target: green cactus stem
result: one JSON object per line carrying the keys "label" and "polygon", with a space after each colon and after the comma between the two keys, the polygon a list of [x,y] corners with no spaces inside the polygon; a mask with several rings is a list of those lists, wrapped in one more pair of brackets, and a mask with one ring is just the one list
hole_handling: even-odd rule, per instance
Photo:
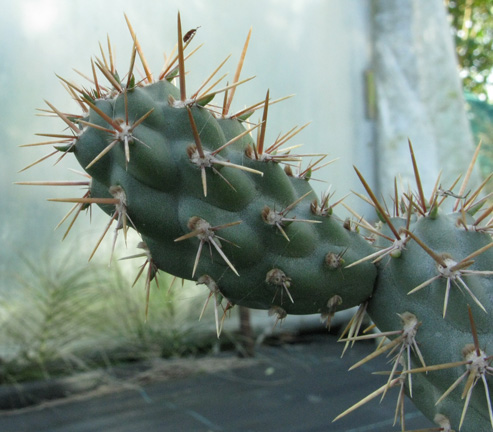
{"label": "green cactus stem", "polygon": [[[61,79],[68,91],[82,109],[82,114],[64,113],[48,102],[49,111],[61,120],[68,132],[42,134],[51,140],[40,144],[53,146],[55,150],[26,168],[52,157],[75,157],[86,172],[84,180],[61,182],[22,182],[29,185],[86,186],[83,196],[53,200],[73,204],[65,236],[83,211],[98,205],[110,218],[90,257],[94,255],[108,232],[113,228],[112,251],[131,228],[141,236],[140,253],[130,257],[145,260],[138,276],[145,275],[147,301],[158,270],[205,285],[209,292],[203,311],[212,298],[218,336],[227,313],[234,305],[267,310],[280,322],[289,314],[320,314],[327,327],[336,311],[359,306],[340,339],[346,343],[344,351],[357,340],[380,337],[387,341],[352,367],[358,367],[385,353],[391,361],[382,386],[338,416],[336,420],[375,398],[397,390],[396,421],[404,432],[404,398],[406,394],[441,430],[484,431],[493,428],[490,382],[493,339],[492,320],[493,206],[480,196],[484,185],[467,194],[467,175],[459,190],[441,188],[438,181],[429,199],[425,197],[411,143],[409,147],[418,191],[399,194],[396,187],[392,206],[380,202],[359,171],[355,170],[370,198],[362,197],[375,208],[377,224],[369,222],[346,206],[355,218],[339,219],[334,208],[343,201],[334,201],[330,190],[318,200],[309,182],[313,172],[326,165],[324,154],[294,154],[295,147],[284,146],[306,126],[293,128],[270,144],[265,141],[269,107],[280,100],[272,100],[268,91],[264,99],[236,113],[230,114],[235,89],[243,82],[240,77],[250,32],[232,82],[218,89],[217,67],[194,94],[187,93],[184,51],[196,37],[197,28],[183,34],[178,15],[178,54],[155,80],[128,19],[133,48],[129,69],[120,74],[111,55],[92,63],[91,91]],[[381,333],[360,333],[367,313]],[[140,58],[145,75],[138,79],[134,74],[136,59]],[[455,200],[452,212],[446,213],[443,209],[443,201]],[[263,113],[257,124],[249,120],[258,109]],[[300,168],[306,156],[316,159],[305,168]]]}

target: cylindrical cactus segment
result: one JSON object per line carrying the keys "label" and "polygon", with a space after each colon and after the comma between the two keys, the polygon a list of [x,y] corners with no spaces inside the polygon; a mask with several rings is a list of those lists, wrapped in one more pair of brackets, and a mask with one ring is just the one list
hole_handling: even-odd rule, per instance
{"label": "cylindrical cactus segment", "polygon": [[[109,117],[105,119],[91,108],[88,117],[81,124],[82,132],[75,141],[74,153],[83,166],[87,166],[93,180],[91,198],[111,197],[110,189],[117,186],[125,192],[125,210],[132,226],[140,232],[150,251],[153,261],[160,269],[183,278],[194,279],[207,275],[214,280],[224,296],[234,303],[256,308],[269,309],[276,305],[293,314],[321,313],[330,298],[337,294],[341,299],[340,308],[348,308],[359,304],[371,294],[376,273],[373,265],[367,264],[348,270],[326,265],[327,254],[343,255],[346,263],[357,260],[371,251],[370,246],[356,233],[347,231],[333,215],[313,212],[313,203],[317,198],[306,180],[288,176],[278,162],[253,160],[247,156],[247,150],[256,145],[239,120],[231,119],[217,119],[208,109],[194,104],[179,107],[169,101],[179,92],[171,83],[159,81],[141,88],[124,89],[131,97],[118,94],[112,99],[96,100],[93,105]],[[282,289],[267,281],[266,275],[275,269],[285,272],[287,281]],[[114,128],[128,124],[125,135]],[[105,205],[103,209],[113,216],[115,209]]]}
{"label": "cylindrical cactus segment", "polygon": [[[421,359],[414,350],[410,355],[411,365],[405,366],[409,370],[418,368],[417,372],[412,372],[412,389],[408,388],[415,404],[431,418],[438,414],[446,415],[454,425],[463,424],[461,431],[487,430],[486,424],[493,426],[492,406],[485,398],[490,386],[487,377],[493,370],[490,366],[493,343],[493,324],[491,318],[493,243],[490,234],[474,229],[472,218],[460,213],[446,215],[439,212],[431,217],[422,217],[408,226],[410,237],[399,257],[389,258],[381,264],[375,292],[369,302],[368,312],[380,329],[398,328],[398,316],[388,311],[411,311],[421,323],[415,337]],[[459,379],[461,384],[457,390],[452,390],[452,385],[459,385]],[[474,343],[478,344],[478,353],[474,347]]]}
{"label": "cylindrical cactus segment", "polygon": [[[430,200],[425,199],[411,145],[411,153],[419,193],[395,194],[393,215],[379,202],[361,174],[357,172],[381,221],[375,228],[355,214],[358,220],[340,220],[334,213],[335,204],[329,192],[318,199],[308,181],[324,155],[310,155],[318,161],[301,170],[301,156],[282,146],[303,128],[295,128],[269,145],[264,141],[270,97],[234,115],[228,114],[241,69],[237,69],[233,83],[225,87],[224,106],[208,105],[220,91],[204,90],[218,69],[205,81],[204,87],[187,99],[183,47],[189,44],[196,31],[186,33],[184,42],[179,20],[178,66],[173,60],[154,81],[130,26],[134,45],[130,69],[126,75],[118,75],[113,62],[95,62],[110,86],[100,85],[93,66],[93,90],[87,91],[66,81],[69,92],[84,109],[83,115],[65,114],[48,104],[72,134],[53,134],[56,152],[73,153],[91,179],[72,183],[89,187],[82,198],[56,199],[76,203],[74,219],[91,204],[98,204],[111,218],[105,232],[116,222],[114,245],[119,231],[136,230],[141,236],[147,274],[146,292],[159,269],[184,279],[192,279],[208,287],[213,297],[218,335],[222,326],[219,310],[227,311],[235,304],[269,311],[280,321],[288,314],[320,314],[329,326],[335,311],[361,305],[344,333],[346,344],[375,335],[358,335],[367,311],[389,342],[353,366],[361,365],[383,353],[390,353],[392,366],[385,385],[346,411],[341,416],[395,387],[399,388],[397,413],[403,418],[403,396],[406,392],[418,406],[446,432],[452,427],[466,432],[493,429],[493,412],[489,394],[493,341],[491,313],[493,267],[492,222],[493,205],[482,212],[477,201],[481,189],[464,196],[443,189],[437,184]],[[450,195],[458,200],[453,214],[444,216],[438,207]],[[146,77],[138,82],[132,74],[137,53],[142,60]],[[245,120],[258,108],[265,110],[261,121],[257,126]],[[368,237],[362,237],[357,230],[368,229]],[[26,182],[30,184],[56,184],[52,182]],[[179,87],[171,82],[177,76]]]}

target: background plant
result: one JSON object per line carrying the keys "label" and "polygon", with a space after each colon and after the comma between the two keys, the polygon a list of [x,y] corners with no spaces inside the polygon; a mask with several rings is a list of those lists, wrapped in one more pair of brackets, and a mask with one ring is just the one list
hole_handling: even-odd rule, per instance
{"label": "background plant", "polygon": [[491,48],[493,43],[493,7],[488,0],[445,0],[448,10],[454,35],[459,66],[465,90],[476,95],[483,100],[490,99],[488,89],[492,83],[493,53]]}
{"label": "background plant", "polygon": [[52,252],[35,261],[25,257],[19,258],[21,271],[12,275],[10,289],[0,300],[1,320],[0,346],[3,354],[0,360],[0,381],[4,383],[46,378],[99,368],[111,367],[126,362],[156,358],[191,355],[209,351],[218,343],[214,335],[212,318],[207,316],[197,324],[198,312],[205,298],[194,285],[187,284],[176,289],[171,289],[171,278],[164,274],[159,276],[160,288],[153,291],[147,319],[145,313],[145,303],[146,293],[143,279],[132,286],[134,276],[129,272],[123,272],[118,262],[113,263],[110,270],[106,264],[91,263],[89,271],[87,263],[79,260],[74,253],[60,254]]}

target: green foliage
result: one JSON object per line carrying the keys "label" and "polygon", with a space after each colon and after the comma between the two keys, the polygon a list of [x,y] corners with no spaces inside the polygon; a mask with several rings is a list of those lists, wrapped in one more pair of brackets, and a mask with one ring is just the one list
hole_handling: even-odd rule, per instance
{"label": "green foliage", "polygon": [[[471,128],[476,142],[481,145],[478,163],[483,178],[487,179],[493,171],[493,105],[485,101],[479,100],[479,98],[471,94],[466,94],[465,98],[468,111]],[[486,190],[491,193],[491,185],[487,184]]]}
{"label": "green foliage", "polygon": [[486,88],[487,83],[491,84],[489,77],[493,68],[493,52],[492,48],[493,40],[493,6],[489,0],[446,0],[446,3],[454,32],[458,60],[465,90],[479,96],[484,100],[488,99],[488,94]]}
{"label": "green foliage", "polygon": [[0,382],[9,383],[57,376],[149,358],[191,355],[212,349],[217,342],[211,335],[212,323],[210,319],[197,324],[197,310],[205,298],[195,286],[188,286],[170,289],[168,276],[160,276],[160,288],[153,290],[147,321],[145,314],[145,288],[141,282],[132,287],[132,282],[122,272],[118,265],[114,264],[109,272],[106,265],[91,264],[88,272],[88,263],[80,263],[73,253],[55,257],[46,256],[36,262],[23,258],[14,275],[9,291],[0,301],[2,315],[0,341],[2,356],[0,360]]}

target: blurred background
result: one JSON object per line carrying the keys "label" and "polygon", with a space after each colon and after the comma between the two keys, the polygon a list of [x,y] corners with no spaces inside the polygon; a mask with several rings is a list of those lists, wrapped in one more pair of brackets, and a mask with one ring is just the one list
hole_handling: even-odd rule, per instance
{"label": "blurred background", "polygon": [[[489,102],[491,55],[491,8],[487,1],[392,0],[254,0],[247,2],[228,1],[74,0],[0,0],[1,63],[0,68],[0,176],[1,182],[0,239],[0,383],[14,382],[92,368],[107,363],[157,356],[179,356],[220,349],[220,344],[236,345],[232,335],[216,340],[211,306],[202,321],[197,320],[208,293],[180,280],[170,287],[173,278],[162,274],[159,289],[152,288],[149,318],[145,320],[145,289],[142,281],[131,287],[143,261],[117,259],[136,254],[138,238],[130,236],[126,250],[120,237],[116,255],[109,267],[111,231],[89,264],[88,258],[108,219],[96,210],[90,218],[82,215],[62,243],[69,221],[54,229],[72,205],[47,202],[47,198],[81,196],[79,188],[29,187],[12,183],[34,180],[78,180],[80,169],[73,158],[65,158],[58,164],[51,158],[19,173],[24,167],[50,152],[50,146],[22,148],[18,146],[44,141],[35,133],[63,133],[61,122],[45,116],[36,108],[46,108],[45,99],[64,112],[78,112],[77,104],[69,97],[55,74],[77,83],[84,82],[74,69],[90,76],[90,59],[100,55],[100,42],[105,48],[108,35],[114,47],[118,70],[127,71],[132,43],[124,17],[127,13],[153,72],[157,75],[176,42],[176,15],[180,10],[184,31],[199,27],[192,45],[205,45],[187,62],[187,89],[195,89],[229,53],[233,55],[223,69],[233,74],[250,27],[253,31],[242,77],[257,77],[237,90],[233,111],[263,100],[268,88],[272,99],[294,94],[293,98],[273,106],[269,113],[268,141],[298,125],[312,122],[292,143],[303,144],[309,153],[322,152],[340,160],[316,173],[312,184],[319,194],[332,185],[336,200],[353,190],[363,192],[351,165],[360,169],[379,196],[388,196],[397,172],[404,185],[413,177],[407,146],[408,137],[413,143],[425,186],[430,191],[441,168],[447,171],[443,185],[450,184],[467,166],[479,137],[484,140],[481,167],[473,176],[473,184],[491,170],[491,118],[493,111]],[[345,202],[364,215],[369,210],[356,196],[349,196]],[[271,330],[275,320],[266,317],[266,332]]]}

